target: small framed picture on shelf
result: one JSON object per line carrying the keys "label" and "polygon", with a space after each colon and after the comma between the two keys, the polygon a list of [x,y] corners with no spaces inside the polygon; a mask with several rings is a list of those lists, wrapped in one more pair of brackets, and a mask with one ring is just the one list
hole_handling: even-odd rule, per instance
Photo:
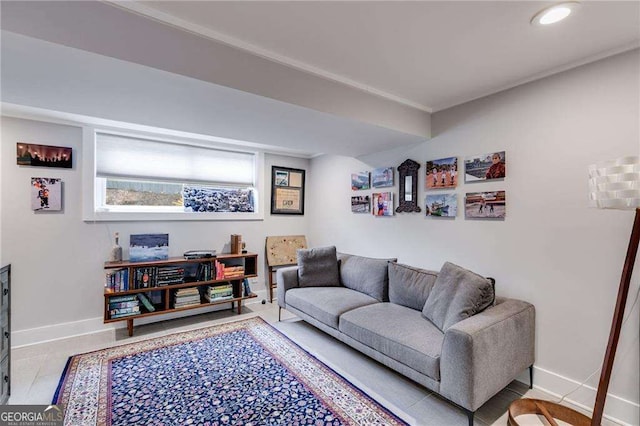
{"label": "small framed picture on shelf", "polygon": [[496,152],[473,156],[465,158],[465,183],[483,181],[495,179],[504,179],[506,176],[506,151],[499,151],[501,152]]}
{"label": "small framed picture on shelf", "polygon": [[142,261],[163,260],[168,259],[169,249],[169,234],[137,234],[133,235],[130,235],[130,250],[129,257],[132,262]]}
{"label": "small framed picture on shelf", "polygon": [[272,166],[271,210],[271,214],[300,215],[304,215],[305,170],[276,166]]}
{"label": "small framed picture on shelf", "polygon": [[366,171],[361,172],[351,173],[351,186],[352,190],[366,190],[370,189],[370,172]]}

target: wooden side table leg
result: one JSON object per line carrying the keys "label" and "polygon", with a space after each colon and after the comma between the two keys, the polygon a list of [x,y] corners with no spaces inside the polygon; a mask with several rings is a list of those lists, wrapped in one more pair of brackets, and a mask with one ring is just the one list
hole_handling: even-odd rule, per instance
{"label": "wooden side table leg", "polygon": [[240,299],[237,304],[237,313],[240,314],[242,313],[242,302]]}
{"label": "wooden side table leg", "polygon": [[133,319],[128,319],[127,322],[128,336],[131,337],[133,336]]}
{"label": "wooden side table leg", "polygon": [[269,300],[271,304],[273,301],[273,272],[274,272],[272,267],[269,267],[268,269],[268,273],[269,279],[268,277],[269,293]]}

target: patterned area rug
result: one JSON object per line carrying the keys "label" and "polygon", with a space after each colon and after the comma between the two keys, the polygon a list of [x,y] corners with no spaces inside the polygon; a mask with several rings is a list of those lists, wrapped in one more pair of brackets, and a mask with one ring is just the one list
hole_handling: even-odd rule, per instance
{"label": "patterned area rug", "polygon": [[309,354],[259,317],[171,335],[70,357],[53,400],[57,404],[65,404],[65,425],[134,425],[138,424],[189,425],[403,425],[406,424],[331,369]]}

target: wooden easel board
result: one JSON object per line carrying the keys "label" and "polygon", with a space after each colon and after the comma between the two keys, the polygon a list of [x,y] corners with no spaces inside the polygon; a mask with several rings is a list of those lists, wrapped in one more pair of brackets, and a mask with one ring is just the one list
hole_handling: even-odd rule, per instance
{"label": "wooden easel board", "polygon": [[295,235],[291,236],[270,236],[266,237],[266,253],[267,263],[269,267],[288,265],[295,265],[297,262],[297,255],[296,253],[298,249],[306,249],[307,247],[306,237],[303,235]]}

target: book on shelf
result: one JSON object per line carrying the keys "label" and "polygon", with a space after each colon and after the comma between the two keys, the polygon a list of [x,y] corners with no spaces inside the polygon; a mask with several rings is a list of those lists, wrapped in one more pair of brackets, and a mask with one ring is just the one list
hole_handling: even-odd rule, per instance
{"label": "book on shelf", "polygon": [[138,301],[126,301],[122,302],[110,302],[109,304],[110,308],[126,308],[136,306],[138,306]]}
{"label": "book on shelf", "polygon": [[140,310],[139,306],[133,306],[135,307],[122,308],[114,309],[110,309],[110,313],[113,318],[114,315],[129,314],[139,314]]}
{"label": "book on shelf", "polygon": [[154,312],[155,308],[149,299],[142,293],[138,293],[137,296],[138,299],[149,312]]}
{"label": "book on shelf", "polygon": [[108,298],[109,303],[124,302],[135,301],[137,296],[133,295],[122,295],[120,296],[111,296]]}
{"label": "book on shelf", "polygon": [[129,272],[128,268],[122,268],[124,269],[111,270],[105,274],[105,289],[112,291],[125,291],[129,289]]}
{"label": "book on shelf", "polygon": [[248,278],[244,278],[243,283],[244,296],[246,297],[251,295],[252,293],[250,286],[249,280]]}
{"label": "book on shelf", "polygon": [[112,314],[110,316],[111,319],[115,319],[125,317],[136,315],[139,315],[139,312],[130,312],[130,313]]}

